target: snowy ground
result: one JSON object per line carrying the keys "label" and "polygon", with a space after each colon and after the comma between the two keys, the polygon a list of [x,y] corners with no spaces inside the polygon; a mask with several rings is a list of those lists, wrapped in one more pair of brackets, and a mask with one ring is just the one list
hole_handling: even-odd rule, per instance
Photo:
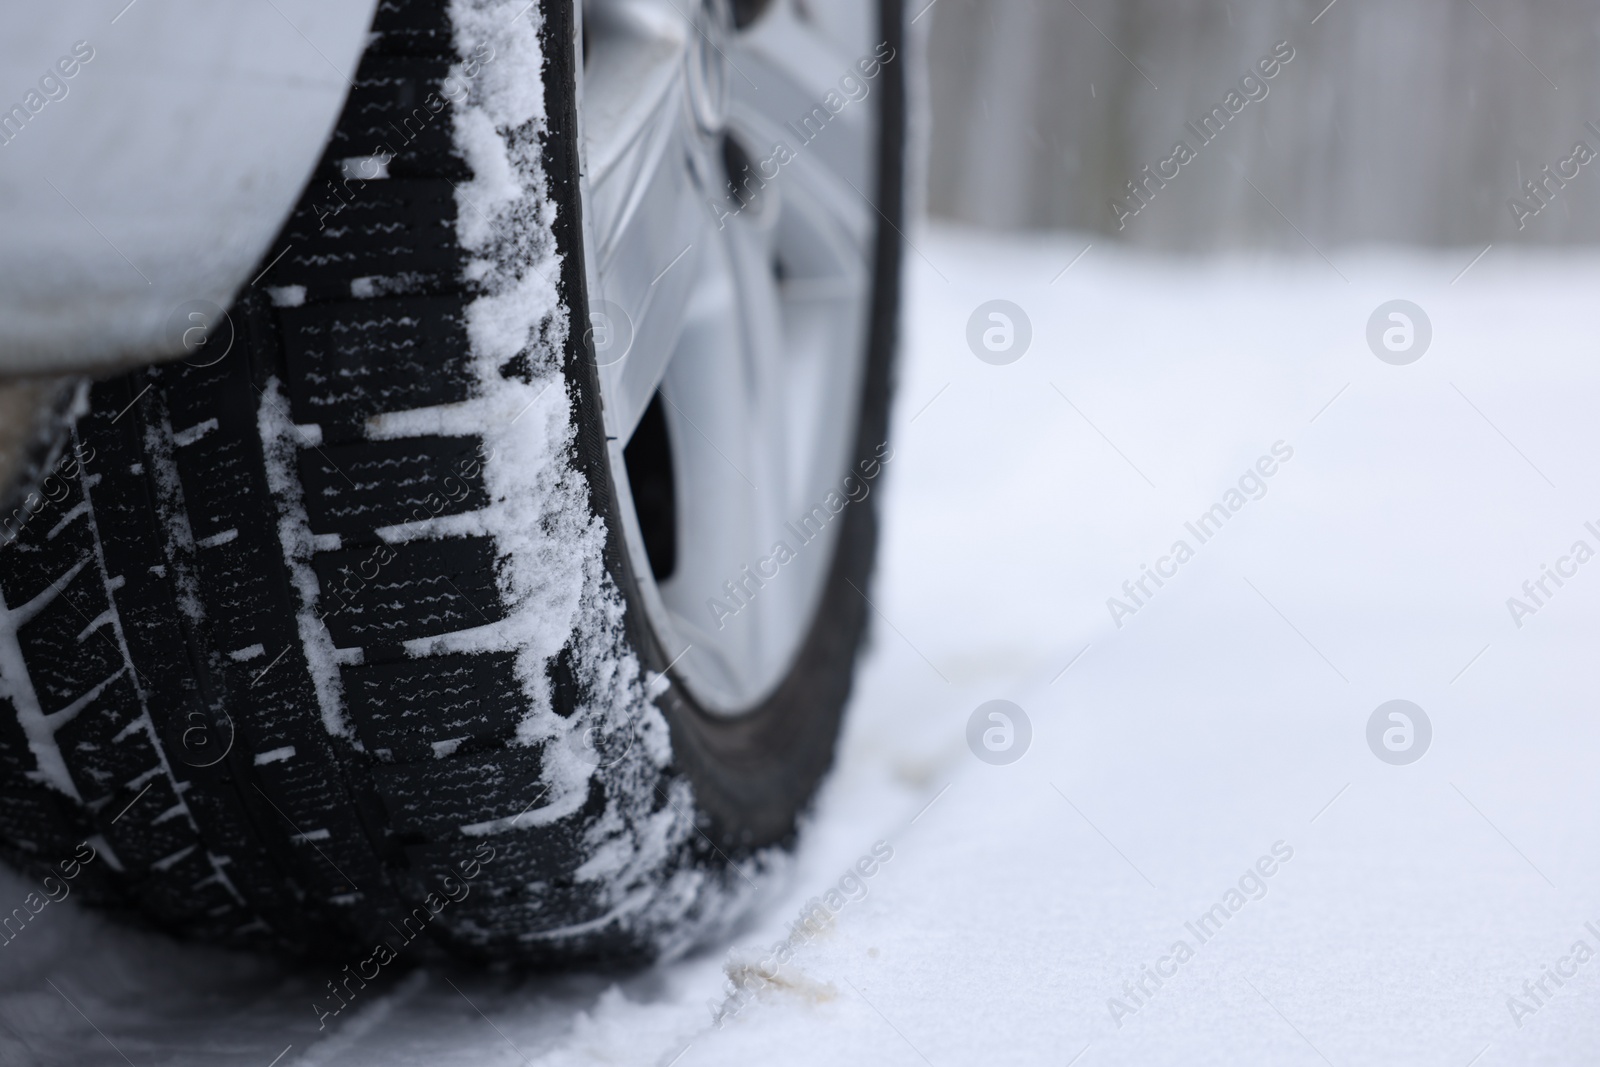
{"label": "snowy ground", "polygon": [[[1497,247],[1452,284],[1475,253],[1339,253],[1293,261],[1162,261],[1095,246],[1064,274],[1084,239],[1004,240],[937,230],[916,235],[882,567],[872,597],[880,613],[839,758],[789,884],[732,942],[646,974],[519,981],[445,972],[418,973],[319,1035],[310,1002],[323,976],[281,976],[253,963],[127,934],[67,905],[52,905],[0,959],[0,1062],[253,1065],[290,1064],[1068,1064],[1493,1064],[1581,1062],[1600,1040],[1600,906],[1600,720],[1585,710],[1599,686],[1600,567],[1559,562],[1579,539],[1600,550],[1600,430],[1594,306],[1600,256],[1527,256]],[[880,840],[893,850],[824,934],[802,946],[774,986],[714,1028],[729,972],[754,961]],[[1365,340],[1369,315],[1392,297],[1420,304],[1433,323],[1430,349],[1406,367],[1380,362]],[[968,316],[991,298],[1014,301],[1032,320],[1032,348],[1009,366],[980,362],[966,342]],[[1030,719],[1033,739],[1020,761],[990,766],[968,750],[967,719],[989,699],[1013,700]],[[1431,721],[1432,741],[1420,761],[1391,766],[1368,748],[1367,719],[1389,699],[1413,700]],[[1293,453],[1205,544],[1186,529],[1279,442]],[[1193,551],[1175,575],[1134,602],[1121,591],[1184,539]],[[1535,605],[1521,590],[1547,564],[1577,571]],[[1188,925],[1219,903],[1227,921],[1203,942]],[[1515,624],[1506,602],[1513,595],[1538,608]],[[1108,596],[1139,608],[1114,622]]]}

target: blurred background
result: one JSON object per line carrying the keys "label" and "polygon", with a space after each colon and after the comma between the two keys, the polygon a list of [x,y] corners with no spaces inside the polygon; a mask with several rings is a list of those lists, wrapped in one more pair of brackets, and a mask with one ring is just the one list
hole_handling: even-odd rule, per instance
{"label": "blurred background", "polygon": [[[1596,89],[1600,87],[1600,7],[1580,0],[1458,0],[1153,0],[938,0],[923,16],[931,20],[930,69],[933,112],[928,206],[935,216],[1008,229],[1049,227],[1098,232],[1144,247],[1190,251],[1236,247],[1303,248],[1303,238],[1319,245],[1368,242],[1461,245],[1511,239],[1542,244],[1588,242],[1600,237],[1600,184],[1586,167],[1521,228],[1507,201],[1514,196],[1537,208],[1523,184],[1570,157],[1577,140],[1600,151]],[[1144,167],[1169,157],[1177,139],[1199,144],[1184,123],[1197,122],[1279,41],[1289,41],[1295,56],[1208,146],[1120,232],[1110,203]]]}

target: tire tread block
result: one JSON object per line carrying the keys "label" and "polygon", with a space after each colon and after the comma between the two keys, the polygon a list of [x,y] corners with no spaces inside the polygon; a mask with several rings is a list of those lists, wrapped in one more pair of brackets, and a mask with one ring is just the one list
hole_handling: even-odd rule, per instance
{"label": "tire tread block", "polygon": [[203,846],[197,845],[185,855],[165,858],[158,876],[141,879],[134,892],[151,912],[160,916],[164,924],[176,928],[186,936],[218,937],[222,932],[237,926],[243,909],[216,877],[216,872]]}
{"label": "tire tread block", "polygon": [[297,758],[256,766],[256,776],[262,781],[260,799],[266,802],[263,817],[273,820],[289,838],[293,848],[304,853],[298,870],[310,893],[328,897],[379,888],[385,878],[373,859],[364,828],[349,804],[341,781],[328,775],[325,762],[298,754]]}
{"label": "tire tread block", "polygon": [[13,706],[7,697],[0,695],[0,775],[6,786],[0,790],[0,836],[14,851],[46,865],[69,857],[78,842],[91,833],[88,822],[59,792],[28,777],[37,765]]}
{"label": "tire tread block", "polygon": [[494,546],[488,538],[451,538],[321,553],[312,559],[322,592],[323,621],[339,648],[359,647],[369,643],[388,645],[455,632],[499,621],[505,612],[494,577]]}
{"label": "tire tread block", "polygon": [[479,850],[485,842],[494,849],[493,858],[479,862],[478,874],[472,881],[475,894],[484,899],[504,900],[521,894],[528,885],[568,877],[590,857],[585,845],[586,815],[579,813],[542,825],[484,837],[457,836],[405,848],[406,868],[402,885],[413,898],[439,886],[446,875],[468,871],[473,860],[482,858]]}
{"label": "tire tread block", "polygon": [[146,875],[153,865],[200,841],[183,812],[168,814],[180,801],[165,775],[158,775],[149,784],[149,788],[140,795],[131,790],[112,798],[103,812],[104,833],[126,868],[136,875]]}
{"label": "tire tread block", "polygon": [[392,829],[403,835],[419,835],[435,840],[456,834],[460,827],[516,816],[529,809],[539,795],[540,755],[534,748],[516,747],[494,752],[438,759],[419,764],[387,765],[375,768],[374,775],[389,812]]}
{"label": "tire tread block", "polygon": [[213,649],[219,652],[230,652],[259,642],[272,647],[274,656],[291,639],[298,646],[294,616],[284,617],[276,577],[282,568],[282,556],[269,546],[242,537],[235,542],[200,551],[196,562],[205,600],[204,628]]}
{"label": "tire tread block", "polygon": [[45,714],[56,712],[84,696],[125,667],[110,621],[98,622],[109,608],[105,583],[93,559],[78,572],[41,611],[20,628],[17,635],[39,703]]}
{"label": "tire tread block", "polygon": [[455,161],[451,176],[468,177],[466,163],[455,159],[450,104],[442,91],[452,65],[450,60],[415,56],[393,56],[369,53],[361,63],[343,115],[325,155],[331,160],[388,155],[387,179],[363,177],[375,173],[357,168],[350,176],[335,170],[327,180],[338,189],[314,182],[307,194],[337,204],[340,197],[360,197],[372,182],[416,175],[438,176],[441,161]]}
{"label": "tire tread block", "polygon": [[388,750],[398,762],[419,762],[435,758],[433,743],[463,738],[476,742],[510,739],[525,699],[514,671],[515,656],[509,652],[484,655],[453,655],[343,668],[342,673],[346,704],[362,742],[370,750]]}
{"label": "tire tread block", "polygon": [[381,299],[277,309],[277,316],[283,335],[291,411],[296,422],[357,426],[377,414],[459,402],[472,396],[473,382],[465,326],[459,299],[432,297],[403,300]]}
{"label": "tire tread block", "polygon": [[469,512],[488,506],[489,500],[478,461],[480,439],[463,437],[424,437],[329,446],[300,452],[299,471],[311,527],[315,533],[368,534],[380,527]]}
{"label": "tire tread block", "polygon": [[451,181],[437,178],[392,178],[367,183],[339,205],[336,213],[317,196],[302,200],[291,216],[279,241],[286,250],[263,279],[272,286],[335,284],[348,287],[355,278],[401,278],[414,275],[456,278],[463,256],[455,235],[456,203]]}
{"label": "tire tread block", "polygon": [[498,931],[516,931],[520,935],[515,940],[531,940],[527,935],[594,921],[605,914],[607,906],[603,896],[595,893],[591,887],[561,879],[535,879],[517,886],[514,890],[477,890],[449,909],[447,917],[455,925]]}
{"label": "tire tread block", "polygon": [[113,798],[127,788],[129,784],[160,764],[160,755],[150,741],[147,731],[136,726],[144,714],[131,680],[125,673],[108,685],[75,716],[55,730],[55,740],[67,762],[69,773],[85,802],[91,804]]}
{"label": "tire tread block", "polygon": [[60,578],[64,570],[63,561],[89,558],[93,552],[93,531],[87,515],[81,513],[69,519],[72,511],[83,503],[83,488],[79,479],[56,481],[67,486],[59,501],[38,494],[35,508],[22,510],[0,518],[8,521],[0,525],[0,588],[9,607],[15,608],[33,599]]}
{"label": "tire tread block", "polygon": [[[197,546],[211,538],[238,533],[238,517],[252,500],[259,500],[261,477],[259,469],[260,442],[244,437],[244,429],[254,430],[253,420],[243,428],[236,424],[226,429],[212,430],[193,445],[176,449],[174,458],[185,493],[185,511]],[[199,551],[203,559],[209,550],[202,547]]]}
{"label": "tire tread block", "polygon": [[403,0],[380,0],[373,25],[376,38],[371,50],[388,55],[415,55],[448,60],[454,58],[453,32],[445,4],[426,4]]}

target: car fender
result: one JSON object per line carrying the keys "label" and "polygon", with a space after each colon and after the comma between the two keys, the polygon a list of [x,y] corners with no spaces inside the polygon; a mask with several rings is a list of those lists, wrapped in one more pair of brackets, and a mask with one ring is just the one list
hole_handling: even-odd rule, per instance
{"label": "car fender", "polygon": [[256,271],[319,159],[354,76],[377,0],[108,0],[94,3],[70,2],[16,6],[0,39],[0,376],[90,372],[182,354],[183,306],[199,302],[225,308]]}

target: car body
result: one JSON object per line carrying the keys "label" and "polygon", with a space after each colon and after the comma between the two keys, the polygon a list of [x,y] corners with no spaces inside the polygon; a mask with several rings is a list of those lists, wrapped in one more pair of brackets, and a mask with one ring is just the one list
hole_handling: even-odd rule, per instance
{"label": "car body", "polygon": [[239,4],[197,0],[72,1],[11,8],[0,42],[0,340],[0,380],[17,376],[90,372],[182,354],[183,331],[193,324],[183,306],[197,301],[223,308],[259,264],[323,151],[365,42],[377,0],[251,0]]}

